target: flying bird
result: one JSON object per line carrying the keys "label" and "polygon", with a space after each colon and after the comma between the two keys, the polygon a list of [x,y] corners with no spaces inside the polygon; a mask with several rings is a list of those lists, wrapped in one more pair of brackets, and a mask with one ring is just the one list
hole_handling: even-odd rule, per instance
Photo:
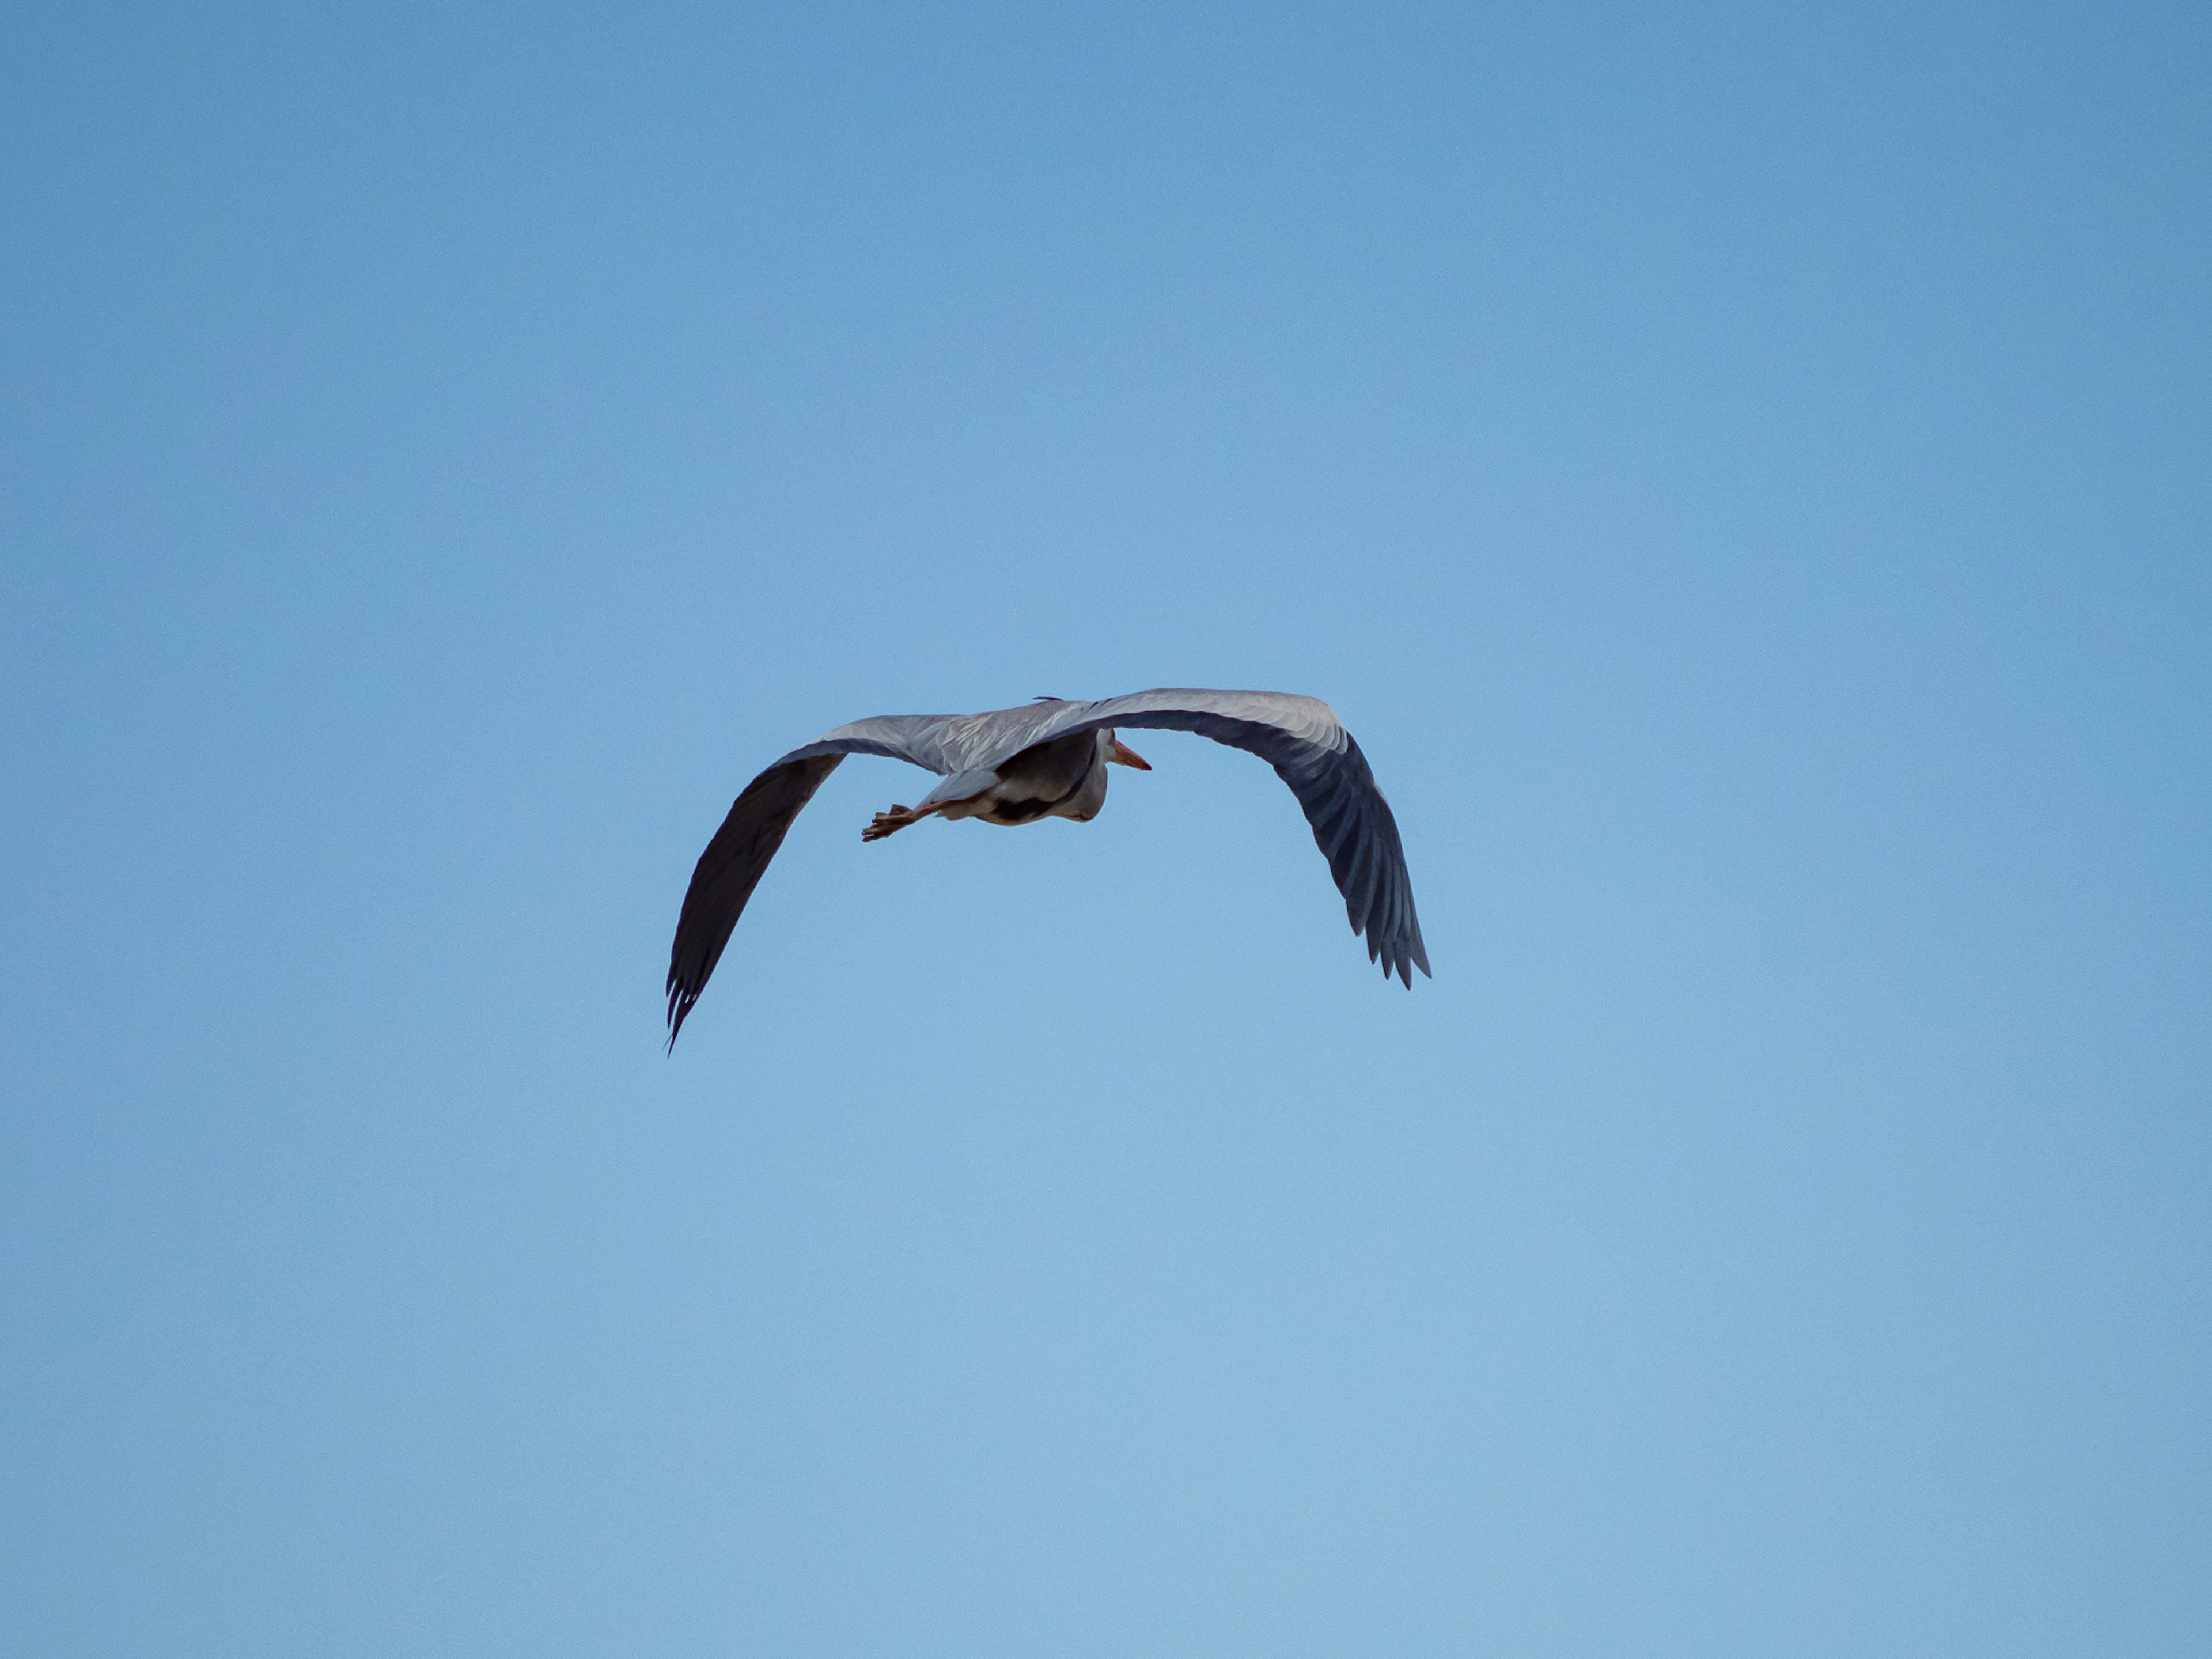
{"label": "flying bird", "polygon": [[881,716],[843,725],[777,760],[747,785],[697,862],[679,915],[666,982],[670,1048],[708,980],[747,902],[800,810],[848,754],[895,757],[939,775],[942,781],[914,806],[896,805],[875,816],[861,836],[873,842],[931,816],[1016,826],[1054,816],[1088,823],[1106,798],[1108,763],[1152,769],[1116,736],[1119,728],[1163,728],[1195,732],[1266,759],[1297,798],[1342,896],[1354,934],[1365,933],[1370,959],[1411,987],[1411,967],[1430,973],[1397,827],[1362,751],[1324,702],[1273,692],[1179,689],[1151,690],[1094,702],[1042,697],[1026,706],[970,715]]}

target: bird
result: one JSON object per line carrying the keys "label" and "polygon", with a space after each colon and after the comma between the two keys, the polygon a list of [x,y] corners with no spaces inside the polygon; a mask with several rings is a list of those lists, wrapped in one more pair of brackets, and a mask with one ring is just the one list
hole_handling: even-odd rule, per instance
{"label": "bird", "polygon": [[1274,691],[1159,689],[1092,702],[1042,696],[1026,705],[967,715],[878,716],[841,726],[775,761],[746,785],[696,863],[679,915],[666,981],[669,1050],[708,981],[748,901],[800,810],[848,754],[895,757],[939,775],[941,781],[914,806],[894,805],[862,830],[863,842],[875,842],[931,817],[1016,826],[1055,817],[1088,823],[1103,805],[1110,763],[1149,771],[1152,766],[1119,740],[1118,729],[1159,728],[1194,732],[1266,759],[1299,801],[1343,898],[1352,932],[1365,934],[1369,959],[1412,988],[1411,967],[1431,977],[1396,823],[1361,750],[1325,702]]}

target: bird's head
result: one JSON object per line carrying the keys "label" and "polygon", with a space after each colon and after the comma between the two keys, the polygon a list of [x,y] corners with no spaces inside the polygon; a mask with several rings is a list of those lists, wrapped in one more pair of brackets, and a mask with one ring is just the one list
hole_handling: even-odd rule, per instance
{"label": "bird's head", "polygon": [[1152,769],[1147,762],[1118,740],[1114,730],[1105,729],[1100,732],[1101,748],[1104,757],[1109,762],[1144,770]]}

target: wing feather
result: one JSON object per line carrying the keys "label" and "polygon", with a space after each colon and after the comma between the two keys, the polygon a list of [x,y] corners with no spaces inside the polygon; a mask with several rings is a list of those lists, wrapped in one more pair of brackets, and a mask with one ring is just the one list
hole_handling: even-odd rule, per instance
{"label": "wing feather", "polygon": [[[1352,927],[1356,934],[1365,930],[1374,911],[1376,843],[1373,836],[1360,835],[1347,838],[1346,867],[1340,884]],[[1371,962],[1380,936],[1369,939]]]}
{"label": "wing feather", "polygon": [[1164,728],[1193,732],[1267,760],[1299,801],[1341,895],[1353,932],[1365,934],[1370,957],[1410,988],[1413,967],[1431,975],[1396,823],[1363,753],[1325,702],[1289,694],[1183,688],[1153,690],[1099,702],[1034,705],[991,734],[1007,747],[981,752],[977,763],[995,765],[1022,748],[1079,731],[1104,727]]}
{"label": "wing feather", "polygon": [[698,860],[685,896],[673,941],[665,989],[670,1048],[716,966],[739,917],[795,818],[824,781],[849,753],[899,758],[935,772],[948,770],[939,729],[946,717],[878,717],[843,726],[785,756],[756,776],[733,803],[724,822]]}

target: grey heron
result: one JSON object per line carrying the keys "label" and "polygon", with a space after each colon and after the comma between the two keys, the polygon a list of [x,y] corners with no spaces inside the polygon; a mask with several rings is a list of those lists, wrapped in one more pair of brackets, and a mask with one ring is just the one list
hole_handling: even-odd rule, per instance
{"label": "grey heron", "polygon": [[896,805],[874,816],[861,837],[873,842],[931,816],[1014,826],[1055,816],[1087,823],[1103,805],[1109,763],[1152,769],[1119,739],[1116,728],[1163,728],[1195,732],[1266,759],[1297,798],[1344,900],[1352,932],[1365,934],[1370,959],[1411,987],[1411,967],[1430,973],[1396,823],[1359,747],[1324,702],[1273,692],[1167,689],[1089,702],[1044,697],[1025,706],[970,715],[884,716],[845,724],[777,760],[747,785],[697,862],[680,912],[666,982],[670,1048],[716,965],[741,913],[798,813],[848,754],[896,757],[939,775],[942,781],[914,806]]}

